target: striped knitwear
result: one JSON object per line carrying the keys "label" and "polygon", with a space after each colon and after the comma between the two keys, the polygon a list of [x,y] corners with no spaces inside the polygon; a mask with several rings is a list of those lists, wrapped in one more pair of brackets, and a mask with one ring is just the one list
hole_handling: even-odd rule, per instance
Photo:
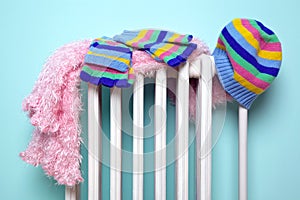
{"label": "striped knitwear", "polygon": [[121,43],[114,41],[108,37],[102,37],[94,40],[91,44],[87,53],[85,57],[83,66],[80,74],[80,78],[84,81],[91,83],[95,85],[103,85],[109,87],[115,87],[124,88],[129,87],[133,84],[134,80],[134,75],[133,68],[131,68],[132,48],[128,47]]}
{"label": "striped knitwear", "polygon": [[186,61],[189,55],[197,48],[196,44],[190,42],[194,36],[190,35],[184,35],[169,31],[146,29],[136,31],[127,31],[125,30],[122,34],[114,36],[113,39],[126,45],[138,49],[143,50],[149,53],[154,59],[158,61],[167,63],[170,67],[175,67]]}
{"label": "striped knitwear", "polygon": [[219,78],[224,88],[239,104],[248,109],[250,108],[252,104],[259,94],[263,93],[270,85],[278,74],[281,65],[282,57],[281,43],[275,33],[258,21],[251,19],[244,19],[236,18],[224,27],[218,39],[217,46],[213,53]]}
{"label": "striped knitwear", "polygon": [[110,88],[115,86],[121,88],[125,88],[129,87],[133,84],[135,77],[134,71],[132,67],[129,68],[127,72],[121,72],[117,70],[106,67],[90,64],[85,63],[82,68],[82,70],[80,74],[80,77],[83,81],[91,83],[95,85],[103,85]]}
{"label": "striped knitwear", "polygon": [[121,43],[112,40],[111,38],[107,37],[101,37],[103,38],[98,38],[94,40],[90,46],[89,50],[86,55],[84,61],[86,63],[99,65],[113,69],[123,72],[126,72],[131,65],[132,50],[133,49]]}

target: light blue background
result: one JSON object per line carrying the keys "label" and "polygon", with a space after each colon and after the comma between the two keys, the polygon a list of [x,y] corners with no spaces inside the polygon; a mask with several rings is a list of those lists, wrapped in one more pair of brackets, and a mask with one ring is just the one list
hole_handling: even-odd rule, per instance
{"label": "light blue background", "polygon": [[[64,187],[56,184],[45,176],[40,168],[35,168],[23,162],[18,156],[19,152],[25,149],[31,137],[32,127],[29,123],[28,119],[21,109],[22,99],[29,94],[45,60],[55,49],[64,44],[75,40],[98,37],[104,35],[111,36],[125,29],[152,28],[162,28],[184,33],[190,33],[205,41],[211,49],[213,49],[220,31],[230,20],[236,17],[244,17],[258,19],[277,33],[283,45],[283,65],[278,77],[267,92],[259,97],[255,102],[249,113],[249,200],[280,200],[284,199],[293,200],[300,200],[300,140],[299,115],[300,111],[299,100],[299,49],[300,45],[299,34],[299,3],[295,0],[275,0],[271,1],[257,0],[248,1],[238,0],[217,0],[205,1],[195,0],[187,1],[155,0],[151,1],[139,0],[114,0],[100,1],[92,0],[88,1],[78,0],[50,0],[38,1],[34,0],[20,1],[1,1],[0,11],[1,15],[0,22],[0,54],[2,69],[0,76],[0,89],[1,93],[0,108],[1,135],[0,156],[1,160],[0,171],[0,200],[56,200],[64,198]],[[222,135],[213,151],[213,200],[233,200],[238,199],[237,138],[237,104],[229,104],[227,111],[227,115]],[[86,196],[86,187],[82,195]]]}

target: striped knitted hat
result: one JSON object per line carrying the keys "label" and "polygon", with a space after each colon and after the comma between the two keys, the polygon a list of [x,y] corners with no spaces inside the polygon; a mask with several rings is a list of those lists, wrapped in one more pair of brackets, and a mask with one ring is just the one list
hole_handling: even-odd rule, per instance
{"label": "striped knitted hat", "polygon": [[213,53],[219,78],[225,90],[241,105],[248,109],[250,108],[253,102],[259,94],[263,93],[267,89],[278,74],[280,68],[282,57],[281,44],[274,32],[264,26],[261,22],[250,19],[235,19],[227,25],[223,29],[218,40],[217,46]]}

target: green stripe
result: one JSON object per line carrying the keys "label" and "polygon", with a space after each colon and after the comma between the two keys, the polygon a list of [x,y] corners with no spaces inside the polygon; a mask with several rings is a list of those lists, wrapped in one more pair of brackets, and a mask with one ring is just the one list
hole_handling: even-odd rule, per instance
{"label": "green stripe", "polygon": [[134,83],[134,79],[128,79],[127,82],[132,85]]}
{"label": "green stripe", "polygon": [[187,47],[188,46],[180,46],[176,52],[172,52],[170,55],[163,58],[165,60],[163,61],[168,61],[174,58],[176,58],[177,55],[181,55],[185,50]]}
{"label": "green stripe", "polygon": [[107,40],[102,38],[98,38],[100,39],[95,42],[98,42],[100,44],[106,45],[110,45],[107,43]]}
{"label": "green stripe", "polygon": [[144,42],[138,43],[138,47],[140,48],[144,48],[145,45],[153,42],[156,42],[159,35],[161,31],[157,30],[153,32],[148,40]]}
{"label": "green stripe", "polygon": [[[100,44],[105,45],[111,46],[113,45],[109,44],[110,40],[102,38],[98,38],[99,40],[94,41]],[[120,43],[116,43],[115,46],[120,47],[127,47],[125,45]]]}
{"label": "green stripe", "polygon": [[103,71],[105,72],[101,71],[97,71],[92,69],[85,65],[84,67],[83,65],[82,71],[86,72],[87,73],[91,76],[101,78],[103,77],[113,79],[111,80],[124,79],[128,79],[128,74],[113,74],[109,72]]}
{"label": "green stripe", "polygon": [[266,82],[270,83],[276,78],[272,76],[271,75],[259,72],[256,68],[245,60],[237,53],[231,47],[227,42],[223,35],[221,33],[220,37],[221,39],[224,43],[226,47],[226,49],[233,59],[241,66],[256,77],[261,80]]}
{"label": "green stripe", "polygon": [[249,23],[256,29],[257,29],[262,36],[262,38],[266,41],[264,42],[274,43],[279,42],[279,41],[278,37],[274,34],[273,35],[269,35],[262,30],[260,26],[259,26],[255,20],[249,20]]}
{"label": "green stripe", "polygon": [[187,39],[189,35],[186,35],[182,38],[181,43],[184,44],[189,44],[189,43],[188,39]]}
{"label": "green stripe", "polygon": [[102,44],[107,45],[107,40],[105,40],[101,38],[95,42],[99,42],[97,43]]}

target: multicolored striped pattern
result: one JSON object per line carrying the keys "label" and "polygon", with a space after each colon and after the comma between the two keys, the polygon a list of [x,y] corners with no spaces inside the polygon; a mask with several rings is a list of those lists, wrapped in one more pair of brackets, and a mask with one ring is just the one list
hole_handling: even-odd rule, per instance
{"label": "multicolored striped pattern", "polygon": [[80,78],[84,81],[91,83],[95,85],[103,85],[111,88],[115,86],[121,88],[126,88],[131,86],[134,82],[135,76],[133,68],[130,67],[127,72],[120,72],[120,71],[109,68],[91,64],[85,64],[82,69],[81,73],[80,74]]}
{"label": "multicolored striped pattern", "polygon": [[106,37],[101,37],[103,38],[98,38],[94,40],[90,46],[89,50],[86,55],[84,61],[85,63],[94,64],[111,68],[122,72],[126,72],[131,65],[132,50],[133,49],[121,43],[114,41],[110,38]]}
{"label": "multicolored striped pattern", "polygon": [[116,41],[120,42],[129,46],[135,48],[147,51],[154,59],[158,61],[162,61],[173,67],[177,66],[185,62],[189,55],[197,48],[196,44],[190,42],[194,36],[190,35],[184,35],[168,31],[159,30],[145,29],[146,30],[134,31],[124,31],[121,35],[117,35],[112,38]]}
{"label": "multicolored striped pattern", "polygon": [[215,58],[217,71],[220,79],[226,91],[241,104],[245,107],[249,109],[252,103],[256,97],[267,89],[278,74],[281,65],[282,55],[281,44],[277,36],[260,22],[252,19],[235,19],[227,25],[223,29],[218,40],[217,47],[213,54]]}
{"label": "multicolored striped pattern", "polygon": [[108,87],[118,86],[119,87],[128,87],[134,83],[134,76],[133,67],[131,69],[132,47],[144,50],[151,54],[153,58],[160,61],[164,61],[171,66],[177,66],[181,63],[186,61],[187,57],[196,49],[197,45],[189,42],[193,39],[191,35],[182,35],[172,32],[157,30],[142,30],[137,32],[131,31],[124,31],[123,35],[116,36],[112,39],[107,37],[98,38],[93,41],[85,57],[84,62],[85,64],[82,69],[80,76],[82,80],[97,85],[104,85]]}

